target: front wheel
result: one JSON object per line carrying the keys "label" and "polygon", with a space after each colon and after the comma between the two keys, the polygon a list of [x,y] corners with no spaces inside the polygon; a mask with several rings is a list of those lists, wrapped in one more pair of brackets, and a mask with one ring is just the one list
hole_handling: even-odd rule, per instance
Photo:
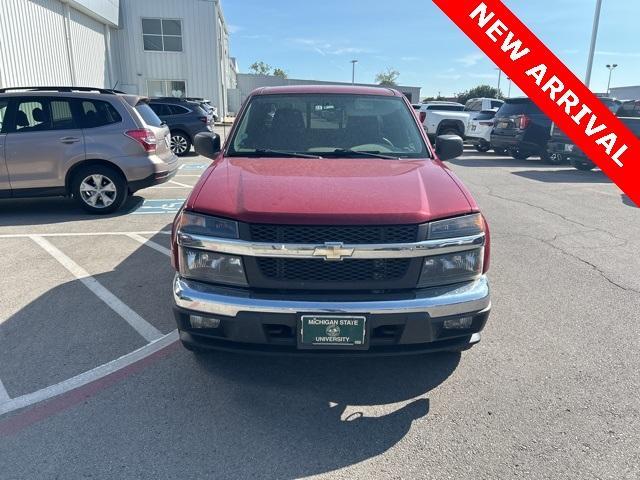
{"label": "front wheel", "polygon": [[511,153],[512,158],[516,159],[517,160],[526,160],[529,158],[530,154],[523,152],[519,150],[513,150]]}
{"label": "front wheel", "polygon": [[507,150],[503,148],[495,148],[494,146],[493,151],[498,155],[505,155],[507,154]]}
{"label": "front wheel", "polygon": [[107,214],[118,210],[124,203],[128,195],[128,191],[126,181],[118,171],[112,168],[101,165],[82,167],[74,176],[71,185],[71,192],[73,197],[80,206],[85,210],[91,213],[98,214]]}
{"label": "front wheel", "polygon": [[588,163],[578,162],[574,162],[573,165],[575,168],[581,171],[592,171],[595,167],[595,165]]}
{"label": "front wheel", "polygon": [[187,154],[190,150],[191,146],[191,141],[186,135],[181,132],[171,132],[171,141],[170,143],[172,152],[179,156],[183,156]]}
{"label": "front wheel", "polygon": [[488,152],[491,148],[490,145],[486,144],[477,144],[476,143],[475,148],[478,152],[484,153]]}

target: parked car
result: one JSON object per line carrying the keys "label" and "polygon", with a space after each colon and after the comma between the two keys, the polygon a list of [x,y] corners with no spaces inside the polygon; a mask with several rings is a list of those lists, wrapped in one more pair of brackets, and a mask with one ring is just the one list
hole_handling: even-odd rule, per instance
{"label": "parked car", "polygon": [[[640,101],[625,102],[618,111],[617,115],[624,124],[640,139]],[[583,171],[588,171],[593,170],[596,166],[577,146],[572,143],[565,143],[564,154],[574,168]]]}
{"label": "parked car", "polygon": [[470,99],[465,105],[450,102],[437,104],[432,108],[428,109],[423,125],[430,139],[434,139],[440,135],[457,135],[463,138],[466,138],[469,122],[476,117],[483,111],[500,108],[504,102],[502,100],[485,98]]}
{"label": "parked car", "polygon": [[[557,164],[561,164],[570,159],[570,157],[577,158],[577,155],[573,154],[575,147],[572,140],[559,128],[553,123],[552,123],[550,135],[550,139],[547,145],[547,153],[549,157],[550,163]],[[607,97],[598,97],[609,109],[612,113],[616,114],[622,104],[619,100]],[[582,161],[578,161],[577,164],[581,165]]]}
{"label": "parked car", "polygon": [[212,104],[210,100],[204,98],[198,97],[185,97],[184,100],[197,103],[207,112],[212,115],[214,122],[219,122],[218,108]]}
{"label": "parked car", "polygon": [[[172,261],[177,272],[172,289],[180,338],[189,350],[216,348],[257,352],[380,355],[466,349],[476,343],[489,315],[490,299],[487,277],[490,247],[488,226],[472,196],[457,177],[441,161],[462,155],[463,147],[460,137],[440,137],[434,151],[404,95],[394,90],[349,86],[291,86],[262,88],[250,94],[223,148],[217,135],[201,133],[195,137],[196,152],[214,160],[173,222]],[[323,117],[324,110],[333,112],[332,122]]]}
{"label": "parked car", "polygon": [[470,120],[467,136],[467,141],[473,144],[477,151],[482,152],[487,152],[491,149],[490,136],[494,126],[494,119],[498,110],[486,110],[479,113],[475,119]]}
{"label": "parked car", "polygon": [[198,133],[202,132],[213,131],[214,123],[213,115],[209,113],[197,103],[178,98],[168,97],[163,98],[152,98],[149,105],[162,121],[166,123],[171,132],[171,149],[176,155],[181,156],[188,154],[191,149],[194,136]]}
{"label": "parked car", "polygon": [[507,99],[505,103],[498,111],[495,117],[495,125],[490,137],[491,147],[498,153],[507,152],[516,159],[523,160],[531,156],[538,155],[546,162],[553,163],[554,161],[547,152],[547,144],[550,137],[551,121],[536,105],[531,99],[522,97]]}
{"label": "parked car", "polygon": [[145,97],[117,93],[111,90],[76,87],[22,87],[0,89],[0,197],[72,196],[82,208],[92,213],[103,214],[113,212],[123,205],[128,195],[138,190],[170,180],[177,171],[178,161],[169,148],[169,130],[154,113]]}

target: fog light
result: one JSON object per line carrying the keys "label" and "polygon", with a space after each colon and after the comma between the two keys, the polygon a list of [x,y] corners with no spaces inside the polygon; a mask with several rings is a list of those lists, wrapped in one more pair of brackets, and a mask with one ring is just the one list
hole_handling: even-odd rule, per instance
{"label": "fog light", "polygon": [[192,328],[197,329],[214,329],[220,327],[221,320],[217,318],[213,318],[200,316],[196,315],[190,315],[189,320],[190,318],[190,323]]}
{"label": "fog light", "polygon": [[466,329],[470,328],[473,322],[473,317],[461,317],[463,318],[449,319],[445,320],[443,325],[445,329],[451,329],[449,330],[458,329]]}

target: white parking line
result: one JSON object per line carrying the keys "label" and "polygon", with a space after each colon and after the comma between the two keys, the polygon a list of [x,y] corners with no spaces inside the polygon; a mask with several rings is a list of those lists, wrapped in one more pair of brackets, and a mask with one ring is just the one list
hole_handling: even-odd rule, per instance
{"label": "white parking line", "polygon": [[0,405],[4,404],[9,401],[11,400],[11,399],[8,393],[1,380],[0,381]]}
{"label": "white parking line", "polygon": [[131,233],[126,236],[159,252],[164,254],[171,257],[171,250],[155,242],[140,235],[133,233]]}
{"label": "white parking line", "polygon": [[5,402],[0,402],[0,415],[8,413],[40,402],[76,389],[114,373],[144,359],[176,342],[179,337],[176,329],[173,331],[138,349],[117,359],[75,376],[61,382],[31,393],[20,396]]}
{"label": "white parking line", "polygon": [[108,306],[119,315],[148,342],[155,340],[162,337],[162,333],[156,328],[145,320],[139,315],[108,290],[79,265],[43,237],[35,236],[30,236],[31,239],[45,250]]}
{"label": "white parking line", "polygon": [[188,188],[190,189],[193,188],[193,185],[189,185],[185,184],[172,180],[168,182],[177,185],[181,187]]}
{"label": "white parking line", "polygon": [[157,234],[170,235],[171,231],[161,230],[163,231],[152,231],[130,232],[87,232],[65,233],[41,233],[19,234],[0,234],[0,239],[7,238],[29,238],[34,236],[39,237],[58,237],[91,236],[125,236],[130,234],[143,235],[155,235]]}

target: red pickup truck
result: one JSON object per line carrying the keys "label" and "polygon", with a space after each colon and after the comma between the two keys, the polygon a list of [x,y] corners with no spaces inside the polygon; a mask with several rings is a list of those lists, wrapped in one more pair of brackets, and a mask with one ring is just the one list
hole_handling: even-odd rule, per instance
{"label": "red pickup truck", "polygon": [[258,89],[247,99],[223,147],[217,134],[201,133],[195,139],[196,152],[213,159],[174,221],[172,240],[173,265],[177,272],[173,285],[175,312],[181,339],[186,348],[197,352],[208,348],[253,352],[355,355],[390,355],[444,350],[463,351],[478,342],[491,307],[488,279],[490,240],[488,225],[468,190],[443,162],[462,154],[462,140],[455,136],[440,137],[434,150],[405,96],[392,89],[343,86],[294,86]]}

